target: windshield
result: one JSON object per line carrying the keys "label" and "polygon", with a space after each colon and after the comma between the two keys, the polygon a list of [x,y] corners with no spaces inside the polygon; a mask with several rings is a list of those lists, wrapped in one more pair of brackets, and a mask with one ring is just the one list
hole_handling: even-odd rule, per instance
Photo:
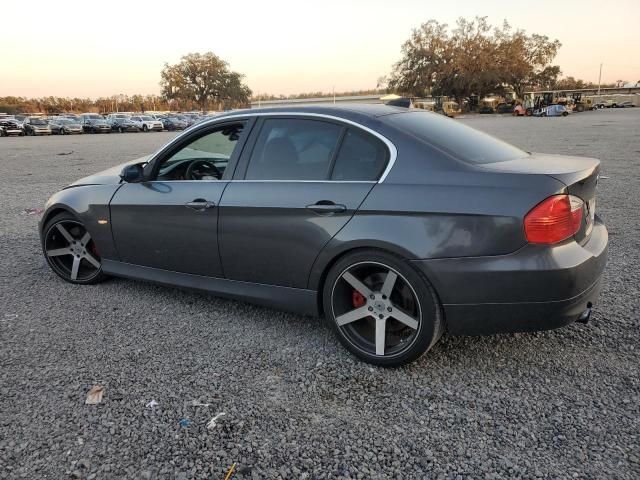
{"label": "windshield", "polygon": [[101,120],[104,118],[99,115],[87,115],[86,117],[87,119],[96,120]]}
{"label": "windshield", "polygon": [[32,118],[31,120],[30,118],[30,123],[34,125],[47,125],[47,121],[42,119],[36,118]]}
{"label": "windshield", "polygon": [[148,116],[144,116],[139,118],[143,119],[142,120],[147,121],[151,121],[154,119]]}
{"label": "windshield", "polygon": [[449,119],[442,115],[433,113],[415,111],[404,113],[388,115],[384,117],[388,123],[439,149],[443,150],[452,156],[468,163],[480,164],[500,162],[525,157],[528,153],[518,148],[484,133],[462,124],[455,120]]}

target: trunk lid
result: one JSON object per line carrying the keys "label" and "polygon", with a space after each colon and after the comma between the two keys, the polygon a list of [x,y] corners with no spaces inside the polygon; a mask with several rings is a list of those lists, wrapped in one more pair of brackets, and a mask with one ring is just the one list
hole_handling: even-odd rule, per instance
{"label": "trunk lid", "polygon": [[586,241],[593,227],[596,204],[596,189],[600,168],[600,160],[592,158],[567,156],[563,155],[533,153],[529,156],[507,161],[479,165],[482,169],[498,172],[539,175],[548,175],[563,183],[567,188],[567,193],[583,199],[584,205],[584,218],[580,229],[574,237],[576,241],[581,242]]}

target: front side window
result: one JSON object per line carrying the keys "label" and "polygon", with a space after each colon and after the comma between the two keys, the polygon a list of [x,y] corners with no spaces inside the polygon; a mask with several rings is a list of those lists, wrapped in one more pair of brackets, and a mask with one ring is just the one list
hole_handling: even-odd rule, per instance
{"label": "front side window", "polygon": [[339,181],[377,181],[387,164],[388,156],[388,150],[382,141],[366,133],[356,129],[349,128],[346,133],[340,147],[332,172],[331,179]]}
{"label": "front side window", "polygon": [[282,119],[265,119],[251,156],[245,178],[255,180],[324,180],[328,178],[332,159],[336,150],[343,128],[338,125],[322,121],[303,119],[282,118]]}
{"label": "front side window", "polygon": [[238,146],[244,127],[243,123],[222,126],[198,138],[182,148],[160,163],[157,179],[162,181],[173,180],[217,180],[221,179],[233,154]]}

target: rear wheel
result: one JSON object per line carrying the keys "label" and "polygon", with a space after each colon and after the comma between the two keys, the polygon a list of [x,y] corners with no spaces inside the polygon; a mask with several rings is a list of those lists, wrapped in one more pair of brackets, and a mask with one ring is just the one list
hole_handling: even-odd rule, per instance
{"label": "rear wheel", "polygon": [[146,124],[144,125],[143,126],[143,130],[144,132],[148,132],[148,128]]}
{"label": "rear wheel", "polygon": [[330,270],[323,289],[323,303],[325,316],[343,345],[356,356],[372,364],[388,367],[400,366],[415,360],[431,348],[442,335],[443,325],[441,310],[436,294],[426,278],[400,257],[376,250],[366,250],[350,254],[339,260]]}
{"label": "rear wheel", "polygon": [[82,223],[74,216],[68,213],[61,213],[49,220],[45,225],[42,245],[44,254],[48,264],[56,274],[68,282],[78,284],[94,284],[103,280],[107,277],[102,273],[101,260],[93,239]]}

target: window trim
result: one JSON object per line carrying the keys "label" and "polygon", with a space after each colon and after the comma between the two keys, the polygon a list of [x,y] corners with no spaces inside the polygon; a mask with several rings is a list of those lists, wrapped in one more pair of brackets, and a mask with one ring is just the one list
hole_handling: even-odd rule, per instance
{"label": "window trim", "polygon": [[[244,143],[234,170],[238,170],[238,165],[243,164],[247,154],[250,154],[255,142],[255,129],[255,123],[265,117],[279,117],[284,116],[299,117],[322,118],[358,128],[378,138],[386,145],[389,155],[388,162],[380,177],[377,181],[350,181],[328,180],[282,180],[278,182],[314,182],[351,183],[380,183],[384,182],[394,165],[397,158],[397,148],[388,138],[378,132],[355,121],[334,115],[320,113],[292,111],[272,112],[255,112],[251,112],[230,114],[212,119],[193,126],[151,156],[149,162],[155,162],[158,156],[162,154],[191,133],[197,132],[215,125],[221,125],[231,120],[244,120],[248,122],[248,134]],[[254,181],[241,179],[234,173],[232,179],[228,180],[234,182],[238,181],[249,182]],[[270,180],[255,180],[267,183]],[[248,147],[249,152],[243,152]],[[245,172],[240,172],[243,178]]]}

